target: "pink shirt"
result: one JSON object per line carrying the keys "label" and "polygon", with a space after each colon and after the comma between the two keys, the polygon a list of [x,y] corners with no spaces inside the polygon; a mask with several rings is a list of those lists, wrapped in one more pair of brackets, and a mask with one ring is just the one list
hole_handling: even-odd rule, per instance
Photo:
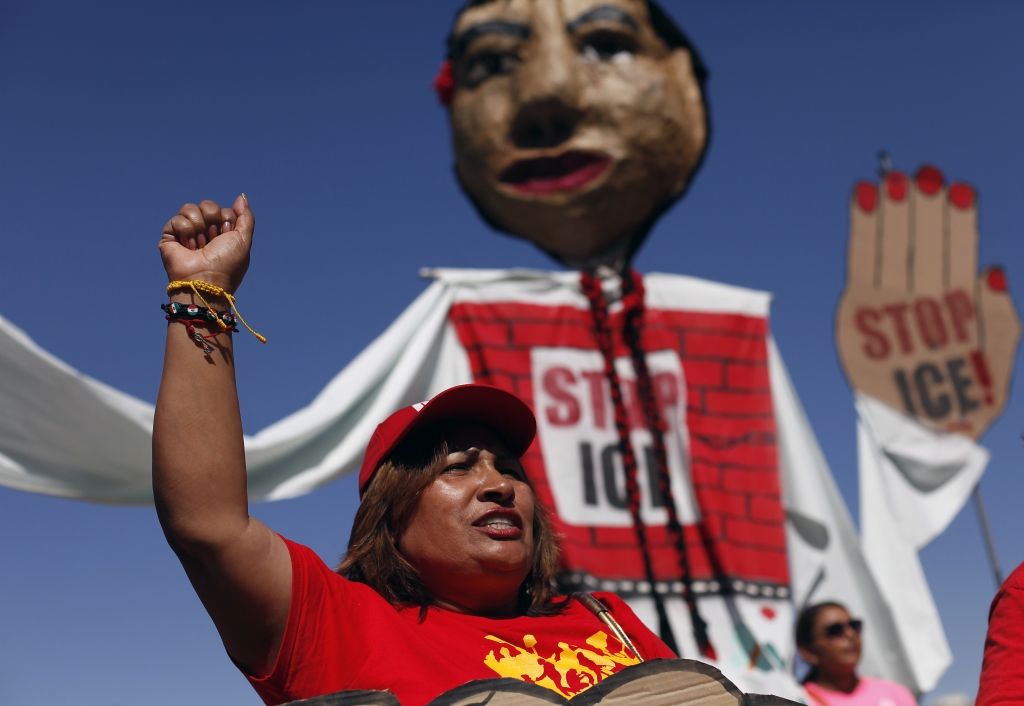
{"label": "pink shirt", "polygon": [[809,706],[917,706],[917,702],[909,690],[900,684],[867,677],[861,677],[858,686],[852,693],[846,693],[825,689],[811,682],[804,684],[805,689],[810,697]]}

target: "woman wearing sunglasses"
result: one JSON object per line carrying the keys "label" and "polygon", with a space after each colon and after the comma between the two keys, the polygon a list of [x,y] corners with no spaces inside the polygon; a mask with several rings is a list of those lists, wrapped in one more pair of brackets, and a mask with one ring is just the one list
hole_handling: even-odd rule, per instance
{"label": "woman wearing sunglasses", "polygon": [[796,626],[796,642],[801,655],[811,668],[803,683],[812,706],[916,706],[916,701],[910,692],[900,684],[858,675],[855,671],[861,655],[861,640],[862,620],[851,618],[845,607],[838,603],[826,602],[805,608],[801,613]]}

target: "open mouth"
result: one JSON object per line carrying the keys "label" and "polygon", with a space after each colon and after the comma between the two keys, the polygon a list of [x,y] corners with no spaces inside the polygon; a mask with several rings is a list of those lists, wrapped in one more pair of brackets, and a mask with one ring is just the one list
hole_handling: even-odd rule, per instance
{"label": "open mouth", "polygon": [[500,539],[517,539],[522,536],[523,528],[522,518],[516,510],[509,508],[496,508],[485,513],[472,524],[491,538]]}
{"label": "open mouth", "polygon": [[607,171],[613,160],[603,155],[578,151],[568,151],[560,155],[551,157],[542,157],[515,162],[502,173],[500,180],[516,191],[529,194],[545,194],[578,190],[595,180]]}

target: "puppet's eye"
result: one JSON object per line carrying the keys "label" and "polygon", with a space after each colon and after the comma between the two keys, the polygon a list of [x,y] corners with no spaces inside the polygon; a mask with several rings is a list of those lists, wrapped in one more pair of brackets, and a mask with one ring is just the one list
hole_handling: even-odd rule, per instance
{"label": "puppet's eye", "polygon": [[464,75],[467,86],[471,88],[476,86],[493,76],[507,74],[514,70],[519,61],[517,55],[507,52],[485,52],[472,57],[467,64]]}
{"label": "puppet's eye", "polygon": [[587,37],[582,43],[581,54],[584,60],[590,62],[603,62],[620,64],[629,62],[634,58],[636,47],[631,38],[617,33],[609,32],[598,32]]}

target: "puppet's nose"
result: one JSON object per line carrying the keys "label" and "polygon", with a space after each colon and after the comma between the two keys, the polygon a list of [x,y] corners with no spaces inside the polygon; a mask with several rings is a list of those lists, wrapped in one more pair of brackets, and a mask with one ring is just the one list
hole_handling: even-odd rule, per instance
{"label": "puppet's nose", "polygon": [[556,4],[552,3],[547,12],[542,12],[536,24],[534,41],[514,77],[514,92],[517,108],[511,127],[511,138],[519,148],[547,148],[556,147],[570,139],[575,133],[582,118],[582,112],[579,108],[580,86],[578,51],[566,33],[559,13],[555,11]]}
{"label": "puppet's nose", "polygon": [[518,148],[552,148],[568,141],[575,133],[583,113],[566,103],[558,97],[552,96],[547,98],[533,101],[519,108],[512,126],[512,138]]}

